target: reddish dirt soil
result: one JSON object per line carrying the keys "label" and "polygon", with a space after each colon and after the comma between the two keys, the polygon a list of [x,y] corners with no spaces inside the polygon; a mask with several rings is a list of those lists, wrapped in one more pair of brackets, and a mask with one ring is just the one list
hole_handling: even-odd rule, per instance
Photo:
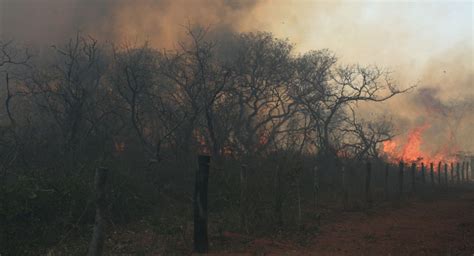
{"label": "reddish dirt soil", "polygon": [[[474,187],[452,191],[439,191],[427,198],[406,200],[400,203],[387,203],[383,205],[378,205],[366,211],[343,212],[335,210],[323,214],[320,232],[307,230],[300,234],[279,234],[274,237],[293,237],[286,239],[277,239],[265,237],[257,239],[240,234],[224,231],[220,238],[216,236],[210,237],[211,251],[208,255],[236,256],[241,255],[282,255],[291,256],[296,255],[337,256],[341,255],[394,256],[427,256],[437,255],[450,256],[459,255],[474,256]],[[112,232],[106,243],[106,255],[191,255],[191,244],[166,239],[167,235],[158,235],[152,231],[151,227],[145,223],[136,223],[131,227],[121,227]],[[54,251],[50,255],[81,255],[80,251],[86,252],[88,248],[81,248],[73,244],[69,247]],[[78,245],[86,246],[88,241],[77,241]],[[185,241],[191,241],[189,237]],[[225,239],[219,243],[219,239]],[[163,251],[166,246],[168,250]]]}
{"label": "reddish dirt soil", "polygon": [[217,253],[212,255],[388,255],[392,256],[399,255],[474,255],[474,190],[447,195],[441,199],[421,200],[402,203],[402,207],[380,207],[365,213],[357,212],[347,212],[336,217],[321,227],[321,232],[304,248],[293,248],[289,245],[280,243],[274,243],[264,240],[257,240],[250,244],[244,252],[231,254]]}

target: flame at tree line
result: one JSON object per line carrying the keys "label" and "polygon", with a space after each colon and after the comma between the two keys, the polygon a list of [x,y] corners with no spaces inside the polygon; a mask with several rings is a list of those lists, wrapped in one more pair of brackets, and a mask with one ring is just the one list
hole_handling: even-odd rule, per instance
{"label": "flame at tree line", "polygon": [[425,123],[410,130],[405,139],[400,136],[384,142],[381,149],[383,154],[390,163],[398,163],[399,161],[408,162],[422,162],[427,164],[432,163],[437,163],[442,162],[446,163],[455,162],[459,160],[456,155],[459,149],[452,142],[452,136],[450,136],[451,139],[435,151],[429,151],[422,146],[426,146],[426,142],[423,137],[424,133],[432,126],[428,123]]}

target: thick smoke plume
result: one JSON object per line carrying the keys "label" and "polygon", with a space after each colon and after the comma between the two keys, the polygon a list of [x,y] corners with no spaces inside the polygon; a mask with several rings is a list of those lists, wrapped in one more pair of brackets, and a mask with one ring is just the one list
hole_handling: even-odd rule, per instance
{"label": "thick smoke plume", "polygon": [[0,0],[0,35],[4,38],[13,38],[34,44],[47,45],[59,42],[74,35],[77,31],[81,31],[101,40],[134,42],[148,41],[152,45],[159,48],[169,48],[176,44],[183,32],[183,27],[188,23],[208,25],[218,29],[234,30],[238,20],[242,19],[257,2],[250,0],[208,0],[198,1],[176,0],[137,0],[133,1],[121,0],[6,0]]}
{"label": "thick smoke plume", "polygon": [[[401,134],[426,122],[431,126],[423,136],[427,146],[434,152],[448,141],[459,146],[461,150],[474,152],[474,142],[471,128],[474,124],[473,54],[472,25],[469,34],[463,34],[468,25],[457,22],[456,17],[465,14],[473,6],[468,3],[439,3],[431,5],[420,3],[377,3],[363,4],[340,1],[322,2],[318,1],[256,0],[203,0],[199,1],[181,0],[7,0],[0,0],[0,38],[18,40],[34,47],[45,47],[62,42],[73,35],[79,30],[103,41],[118,42],[140,42],[147,41],[155,48],[174,48],[182,38],[184,27],[189,23],[210,26],[222,36],[238,32],[261,30],[269,31],[280,37],[288,37],[298,51],[302,52],[314,49],[329,48],[347,63],[377,64],[392,69],[397,80],[404,86],[416,84],[418,88],[410,94],[391,100],[384,106],[377,105],[378,111],[371,107],[365,111],[369,114],[375,112],[385,112],[394,116]],[[420,13],[434,15],[436,19],[420,19]]]}

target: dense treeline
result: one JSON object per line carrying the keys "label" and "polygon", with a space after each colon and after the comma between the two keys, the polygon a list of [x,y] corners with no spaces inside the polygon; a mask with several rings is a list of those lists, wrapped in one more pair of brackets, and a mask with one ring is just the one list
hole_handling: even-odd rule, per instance
{"label": "dense treeline", "polygon": [[[320,50],[296,55],[291,43],[264,32],[238,34],[221,38],[202,28],[187,29],[187,39],[174,50],[158,50],[147,44],[139,45],[101,43],[90,37],[79,34],[65,43],[34,54],[15,46],[14,42],[0,41],[0,70],[4,108],[0,121],[1,207],[2,245],[7,244],[7,252],[24,254],[34,248],[53,246],[87,230],[92,220],[91,197],[93,170],[101,166],[110,168],[112,180],[109,189],[109,218],[112,223],[132,222],[147,216],[155,216],[151,221],[159,232],[186,233],[182,223],[187,221],[196,153],[212,155],[210,211],[227,218],[220,228],[257,232],[273,226],[281,227],[290,217],[286,216],[290,204],[297,204],[296,222],[300,222],[305,199],[316,201],[325,183],[328,190],[338,182],[331,173],[340,172],[343,162],[379,158],[378,146],[393,136],[391,122],[383,117],[364,120],[358,115],[356,105],[360,102],[381,102],[406,91],[397,87],[387,71],[375,66],[342,65],[330,50]],[[318,178],[314,179],[312,170],[319,170]]]}

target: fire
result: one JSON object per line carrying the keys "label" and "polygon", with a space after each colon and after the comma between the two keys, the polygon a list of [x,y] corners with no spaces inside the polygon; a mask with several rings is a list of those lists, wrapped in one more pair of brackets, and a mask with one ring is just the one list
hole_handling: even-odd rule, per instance
{"label": "fire", "polygon": [[425,130],[429,128],[429,124],[425,124],[423,125],[415,128],[409,133],[407,142],[403,148],[401,159],[405,160],[406,161],[412,162],[424,159],[426,159],[426,154],[420,150],[422,143],[422,134]]}
{"label": "fire", "polygon": [[121,141],[115,141],[114,144],[114,148],[116,153],[123,153],[125,150],[125,142]]}
{"label": "fire", "polygon": [[408,134],[405,141],[400,136],[392,140],[385,141],[382,146],[382,154],[387,157],[388,161],[394,163],[401,161],[408,162],[419,162],[430,163],[449,162],[453,162],[457,160],[457,157],[453,155],[456,153],[456,148],[452,146],[449,142],[442,147],[436,152],[430,152],[423,149],[424,142],[423,137],[424,132],[430,128],[430,124],[426,123],[414,128]]}
{"label": "fire", "polygon": [[200,130],[196,129],[193,131],[193,135],[197,143],[197,148],[199,153],[209,155],[210,153],[210,148],[205,137]]}

